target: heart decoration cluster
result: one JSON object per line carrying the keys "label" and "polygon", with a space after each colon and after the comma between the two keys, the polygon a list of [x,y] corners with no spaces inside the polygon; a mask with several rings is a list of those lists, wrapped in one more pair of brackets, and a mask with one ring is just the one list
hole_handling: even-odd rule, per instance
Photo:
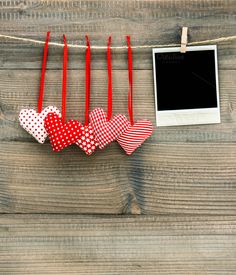
{"label": "heart decoration cluster", "polygon": [[54,152],[58,152],[70,145],[74,144],[88,155],[90,155],[98,148],[103,149],[113,141],[117,141],[119,145],[123,148],[127,155],[131,155],[153,132],[153,127],[151,122],[145,119],[134,122],[132,110],[132,59],[130,43],[130,38],[127,36],[128,48],[129,76],[129,82],[130,86],[128,100],[130,120],[123,114],[118,114],[112,117],[112,99],[111,64],[111,56],[110,49],[111,37],[109,37],[107,54],[108,68],[108,114],[101,108],[97,108],[89,113],[90,91],[90,45],[87,35],[86,64],[86,108],[85,123],[83,124],[77,120],[65,120],[66,104],[66,75],[68,50],[65,35],[64,36],[63,74],[62,91],[62,112],[56,106],[48,106],[42,110],[42,105],[44,89],[44,82],[48,49],[49,33],[48,31],[45,43],[39,96],[38,105],[38,112],[33,109],[22,109],[19,114],[19,121],[21,126],[41,144],[49,137],[52,148]]}
{"label": "heart decoration cluster", "polygon": [[142,120],[138,121],[132,126],[125,115],[119,114],[115,116],[109,121],[107,120],[107,116],[105,112],[102,108],[97,108],[92,111],[89,116],[90,118],[90,122],[88,126],[84,126],[78,120],[70,120],[65,123],[62,122],[60,110],[53,106],[47,106],[41,113],[37,113],[34,109],[22,109],[19,115],[19,119],[20,125],[40,143],[43,144],[48,136],[54,152],[59,152],[64,148],[74,143],[88,155],[90,155],[94,152],[96,148],[103,149],[109,144],[114,141],[117,141],[127,154],[130,155],[152,134],[153,128],[152,123],[148,120]]}

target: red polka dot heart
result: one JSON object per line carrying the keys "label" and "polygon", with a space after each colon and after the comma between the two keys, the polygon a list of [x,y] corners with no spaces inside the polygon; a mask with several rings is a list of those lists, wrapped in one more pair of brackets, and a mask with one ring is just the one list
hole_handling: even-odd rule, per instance
{"label": "red polka dot heart", "polygon": [[70,120],[66,123],[64,124],[61,119],[57,114],[53,113],[49,113],[45,118],[44,122],[45,122],[44,126],[49,136],[51,145],[52,145],[53,151],[58,152],[62,150],[64,148],[74,143],[80,138],[82,133],[82,128],[81,130],[82,125],[76,120]]}

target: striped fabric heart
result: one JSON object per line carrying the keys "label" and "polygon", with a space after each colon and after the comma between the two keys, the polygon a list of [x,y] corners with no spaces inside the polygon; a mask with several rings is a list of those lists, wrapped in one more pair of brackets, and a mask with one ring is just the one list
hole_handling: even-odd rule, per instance
{"label": "striped fabric heart", "polygon": [[95,138],[99,145],[99,148],[102,149],[107,145],[116,139],[128,128],[129,124],[129,122],[125,116],[121,114],[114,116],[111,120],[107,120],[107,116],[105,112],[102,108],[95,108],[90,114],[90,122],[92,127],[93,127]]}
{"label": "striped fabric heart", "polygon": [[121,136],[117,138],[117,141],[124,150],[125,151],[127,155],[131,155],[152,133],[153,132],[153,128],[152,123],[148,120],[141,120],[139,121],[138,121],[133,125],[130,124],[128,128]]}

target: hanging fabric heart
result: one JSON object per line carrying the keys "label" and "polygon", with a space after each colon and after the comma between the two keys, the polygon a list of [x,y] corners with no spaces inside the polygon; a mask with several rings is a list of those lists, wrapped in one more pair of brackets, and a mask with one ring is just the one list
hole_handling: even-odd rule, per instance
{"label": "hanging fabric heart", "polygon": [[70,120],[66,123],[62,122],[64,121],[56,114],[54,113],[50,113],[46,116],[45,121],[45,128],[47,129],[52,147],[54,152],[58,152],[64,148],[76,142],[77,139],[81,136],[82,130],[82,124],[81,124],[76,120]]}
{"label": "hanging fabric heart", "polygon": [[125,116],[121,114],[115,115],[112,119],[108,120],[105,111],[101,108],[96,108],[90,114],[90,119],[94,130],[95,136],[96,141],[99,143],[99,148],[102,149],[107,145],[118,138],[128,127],[129,126],[129,122]]}
{"label": "hanging fabric heart", "polygon": [[85,122],[83,127],[81,128],[82,132],[81,136],[76,142],[76,143],[87,155],[91,155],[95,150],[98,145],[98,144],[95,139],[93,128],[91,124],[90,122],[89,124],[89,117],[90,97],[90,64],[91,56],[90,43],[87,35],[86,37],[87,44],[86,53],[86,85],[85,83],[86,89],[86,94],[85,115]]}
{"label": "hanging fabric heart", "polygon": [[130,121],[129,125],[125,132],[117,138],[117,141],[120,145],[125,151],[128,155],[132,154],[153,132],[153,128],[152,123],[148,120],[144,119],[138,121],[134,123],[133,114],[133,104],[132,100],[133,94],[133,87],[132,66],[132,52],[130,40],[130,36],[127,36],[128,54],[128,64],[129,82],[128,103],[128,109],[129,113]]}
{"label": "hanging fabric heart", "polygon": [[108,111],[107,115],[102,108],[97,108],[93,110],[90,114],[90,119],[94,132],[95,138],[99,145],[99,148],[102,149],[107,145],[119,137],[129,126],[129,122],[125,116],[121,114],[116,115],[112,119],[112,76],[111,53],[111,47],[110,49],[111,41],[111,37],[108,38],[107,55],[108,80]]}
{"label": "hanging fabric heart", "polygon": [[65,124],[66,110],[66,93],[67,71],[68,48],[65,35],[63,35],[64,40],[63,63],[63,72],[62,95],[62,114],[60,119],[59,114],[51,113],[47,114],[44,120],[44,125],[47,132],[49,136],[51,145],[52,145],[53,151],[58,152],[64,148],[76,142],[80,137],[82,133],[81,126],[82,128],[82,124],[76,120],[70,120]]}
{"label": "hanging fabric heart", "polygon": [[48,135],[46,130],[44,126],[44,118],[45,118],[47,114],[51,112],[57,114],[60,118],[61,116],[59,109],[53,106],[49,106],[45,108],[42,110],[44,91],[45,76],[47,60],[48,52],[48,44],[50,36],[50,32],[47,32],[46,41],[45,39],[43,58],[41,76],[39,95],[38,102],[38,112],[37,112],[33,109],[22,109],[19,114],[19,121],[21,126],[30,134],[40,143],[44,143]]}

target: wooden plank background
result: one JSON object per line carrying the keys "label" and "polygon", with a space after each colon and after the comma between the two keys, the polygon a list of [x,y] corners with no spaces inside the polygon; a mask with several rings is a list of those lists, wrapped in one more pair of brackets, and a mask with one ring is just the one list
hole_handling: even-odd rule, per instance
{"label": "wooden plank background", "polygon": [[[57,154],[53,154],[49,143],[42,145],[36,143],[19,125],[17,117],[20,109],[24,107],[36,108],[42,56],[42,46],[12,40],[0,39],[0,274],[236,274],[236,130],[236,42],[226,42],[218,44],[220,92],[222,123],[217,125],[206,125],[156,128],[151,138],[131,156],[127,157],[115,142],[103,151],[98,151],[88,158],[73,145]],[[106,45],[106,39],[111,33],[114,45],[125,45],[125,35],[130,34],[134,45],[176,43],[180,42],[181,26],[189,26],[189,41],[195,41],[235,35],[236,19],[236,0],[105,0],[101,1],[83,0],[59,0],[47,1],[8,0],[0,2],[0,33],[44,40],[46,31],[51,30],[51,40],[62,42],[62,34],[66,33],[69,43],[85,44],[84,35],[89,34],[92,45]],[[154,121],[154,103],[151,50],[135,50],[133,54],[134,64],[134,108],[136,119],[146,117]],[[74,118],[83,121],[85,78],[84,50],[69,49],[68,93],[67,118]],[[53,104],[59,107],[61,102],[62,48],[50,47],[46,80],[44,105]],[[128,85],[126,52],[113,51],[114,114],[120,112],[127,114],[127,93]],[[91,108],[98,106],[106,107],[107,72],[106,71],[106,51],[92,51],[92,71]]]}

